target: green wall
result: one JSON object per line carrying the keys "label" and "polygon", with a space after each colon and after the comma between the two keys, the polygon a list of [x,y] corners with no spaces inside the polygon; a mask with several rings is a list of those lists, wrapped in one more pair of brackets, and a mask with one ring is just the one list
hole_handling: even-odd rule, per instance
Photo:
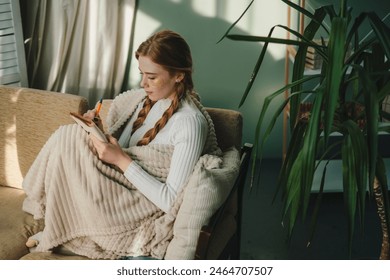
{"label": "green wall", "polygon": [[[135,24],[134,44],[135,48],[153,32],[163,29],[171,29],[180,33],[188,42],[192,49],[194,64],[194,78],[196,89],[200,93],[203,103],[207,106],[227,108],[239,110],[243,115],[244,121],[243,142],[254,142],[254,132],[260,108],[266,95],[283,86],[284,82],[284,46],[271,45],[257,79],[245,104],[239,109],[238,105],[262,46],[260,43],[244,43],[225,39],[220,44],[216,43],[229,27],[241,14],[251,1],[249,0],[139,0],[137,17]],[[286,5],[281,1],[256,0],[250,10],[231,33],[266,36],[273,25],[280,24],[286,24]],[[282,126],[280,119],[267,142],[264,156],[268,158],[278,158],[282,156]],[[359,8],[354,11],[367,10],[374,8],[379,11],[381,15],[390,10],[390,2],[386,0],[378,0],[372,1],[361,0],[348,2]],[[130,86],[138,86],[139,74],[137,62],[133,59],[131,66]],[[315,6],[331,1],[313,0],[308,3]],[[285,31],[278,29],[274,36],[285,37]]]}

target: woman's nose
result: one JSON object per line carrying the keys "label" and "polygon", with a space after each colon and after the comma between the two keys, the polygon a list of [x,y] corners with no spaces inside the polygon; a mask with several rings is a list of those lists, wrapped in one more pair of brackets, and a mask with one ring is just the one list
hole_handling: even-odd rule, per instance
{"label": "woman's nose", "polygon": [[144,88],[146,84],[146,77],[144,76],[142,76],[140,84],[141,89],[142,88]]}

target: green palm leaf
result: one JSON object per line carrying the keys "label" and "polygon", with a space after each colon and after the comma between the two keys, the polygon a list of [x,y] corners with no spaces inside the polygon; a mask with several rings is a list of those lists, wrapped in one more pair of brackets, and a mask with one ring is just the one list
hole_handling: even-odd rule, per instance
{"label": "green palm leaf", "polygon": [[[368,160],[368,153],[366,141],[362,131],[359,127],[355,122],[351,120],[346,120],[343,124],[345,131],[350,139],[350,143],[351,151],[354,156],[354,166],[349,166],[348,168],[352,169],[351,172],[356,179],[354,183],[356,182],[357,192],[359,194],[358,201],[359,208],[361,215],[361,224],[363,224],[363,221],[365,209],[365,200],[367,188]],[[345,188],[352,189],[351,185],[350,187],[345,186]],[[351,213],[354,212],[352,209],[348,209]],[[353,234],[353,227],[351,230]]]}
{"label": "green palm leaf", "polygon": [[345,46],[347,27],[347,20],[344,18],[335,17],[332,22],[332,27],[328,45],[329,59],[329,63],[327,69],[325,84],[325,105],[327,109],[325,112],[324,121],[324,130],[325,142],[328,138],[332,128],[335,111],[339,101],[339,92],[344,72]]}
{"label": "green palm leaf", "polygon": [[[304,76],[304,72],[306,67],[306,56],[308,45],[300,46],[295,57],[294,61],[292,77],[291,78],[292,82],[299,80]],[[316,33],[321,25],[318,23],[323,21],[326,15],[326,9],[323,7],[315,10],[313,17],[316,20],[312,20],[306,27],[303,34],[307,41],[312,41]],[[290,126],[291,130],[295,126],[300,106],[301,100],[301,96],[297,96],[292,98],[290,104]],[[297,85],[291,89],[291,92],[298,92],[302,90],[302,85]],[[323,60],[327,61],[327,56],[325,55]]]}
{"label": "green palm leaf", "polygon": [[[315,15],[314,15],[307,10],[292,2],[293,1],[285,0],[281,0],[285,3],[304,15],[311,19],[318,25],[322,26],[328,35],[329,33],[329,32],[325,25],[324,25],[322,20],[318,19],[319,18]],[[335,15],[334,10],[333,8],[332,10],[332,6],[325,6],[321,8],[331,15]]]}
{"label": "green palm leaf", "polygon": [[351,250],[352,246],[353,228],[354,230],[357,196],[357,184],[355,174],[356,166],[355,155],[351,143],[351,136],[348,134],[346,134],[343,141],[342,150],[342,157],[343,183],[343,187],[344,199],[347,215],[348,221],[349,243],[349,250]]}
{"label": "green palm leaf", "polygon": [[[288,102],[288,99],[281,104],[271,120],[267,130],[263,137],[261,137],[262,125],[263,125],[265,116],[272,101],[274,99],[287,90],[296,85],[302,83],[318,78],[321,75],[314,75],[312,76],[305,77],[300,80],[286,86],[278,90],[265,98],[259,117],[256,128],[255,135],[255,139],[253,149],[253,154],[258,155],[258,157],[253,157],[252,160],[251,183],[250,185],[253,186],[256,168],[256,162],[258,158],[261,164],[263,146],[270,134],[278,117]],[[294,96],[293,94],[290,98]]]}
{"label": "green palm leaf", "polygon": [[375,13],[371,12],[367,14],[371,25],[374,32],[375,32],[376,36],[384,51],[387,58],[390,59],[390,28],[385,25],[379,18]]}
{"label": "green palm leaf", "polygon": [[322,104],[324,96],[324,93],[321,88],[317,93],[316,96],[311,113],[307,131],[304,138],[304,143],[301,151],[302,153],[302,165],[300,170],[302,179],[301,186],[303,190],[303,217],[305,217],[309,201],[311,190],[315,169],[315,164],[317,153],[318,145],[320,137],[320,124],[321,118]]}
{"label": "green palm leaf", "polygon": [[253,4],[254,0],[252,0],[244,11],[236,21],[229,27],[225,33],[217,42],[217,44],[221,42],[229,33],[234,27],[241,19],[244,16],[251,6]]}

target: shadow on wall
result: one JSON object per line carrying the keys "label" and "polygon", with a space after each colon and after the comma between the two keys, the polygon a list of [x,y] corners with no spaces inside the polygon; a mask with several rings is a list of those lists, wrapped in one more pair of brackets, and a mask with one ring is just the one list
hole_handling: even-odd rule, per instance
{"label": "shadow on wall", "polygon": [[[157,3],[153,1],[139,1],[135,28],[134,51],[140,43],[156,31],[164,29],[171,29],[181,34],[188,42],[192,50],[194,65],[194,81],[196,89],[199,93],[205,106],[214,107],[219,107],[238,110],[243,114],[244,122],[243,142],[254,142],[254,132],[260,110],[265,96],[283,85],[284,65],[284,58],[275,58],[268,52],[265,58],[264,66],[258,74],[262,76],[254,85],[244,106],[237,108],[263,45],[259,43],[237,42],[226,39],[216,44],[232,23],[223,19],[219,15],[225,15],[227,4],[220,1],[215,1],[215,12],[216,16],[212,17],[203,15],[195,10],[193,6],[193,1],[161,1]],[[275,141],[268,141],[273,146],[267,149],[270,156],[280,157],[282,137],[278,134],[282,129],[276,129]],[[133,58],[131,70],[131,88],[139,87],[138,68],[137,61]],[[236,13],[235,20],[243,12],[247,4],[240,4],[240,9]],[[232,33],[249,34],[242,29],[235,27]],[[151,31],[146,19],[152,19],[154,26]],[[281,125],[280,121],[277,125]]]}

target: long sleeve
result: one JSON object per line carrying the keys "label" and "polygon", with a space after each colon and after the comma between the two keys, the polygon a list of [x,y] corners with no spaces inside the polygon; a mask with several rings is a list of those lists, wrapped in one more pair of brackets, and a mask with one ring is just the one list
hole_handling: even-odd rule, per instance
{"label": "long sleeve", "polygon": [[[195,114],[183,114],[177,113],[172,125],[169,129],[169,136],[170,141],[174,146],[170,169],[166,182],[162,183],[146,172],[137,164],[134,162],[131,163],[125,172],[126,178],[135,186],[150,200],[161,209],[166,212],[169,210],[176,197],[179,190],[184,186],[190,175],[203,150],[207,135],[207,123],[203,115],[199,113]],[[160,135],[160,139],[164,136]]]}

